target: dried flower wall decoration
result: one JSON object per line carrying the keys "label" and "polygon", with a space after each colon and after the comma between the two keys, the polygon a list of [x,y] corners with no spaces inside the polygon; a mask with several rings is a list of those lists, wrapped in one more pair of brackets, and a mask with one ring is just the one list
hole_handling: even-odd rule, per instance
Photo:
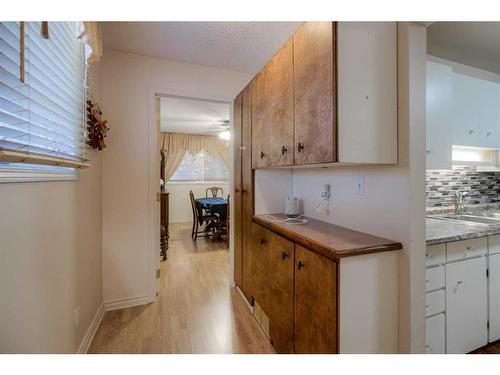
{"label": "dried flower wall decoration", "polygon": [[102,112],[98,104],[87,99],[87,144],[93,148],[97,150],[101,150],[106,147],[105,138],[109,129],[106,124],[107,124],[107,120],[102,120]]}

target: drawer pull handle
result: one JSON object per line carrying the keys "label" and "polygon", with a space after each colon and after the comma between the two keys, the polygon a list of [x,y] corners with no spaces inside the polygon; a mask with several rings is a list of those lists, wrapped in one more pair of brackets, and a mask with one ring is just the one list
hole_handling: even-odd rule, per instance
{"label": "drawer pull handle", "polygon": [[284,250],[282,253],[282,260],[284,261],[288,256],[288,255]]}
{"label": "drawer pull handle", "polygon": [[426,304],[425,307],[426,309],[430,308],[430,305]]}
{"label": "drawer pull handle", "polygon": [[284,155],[287,151],[287,149],[284,145],[283,147],[282,145],[281,150],[282,155]]}
{"label": "drawer pull handle", "polygon": [[468,131],[468,134],[471,135],[474,133],[474,129],[473,131],[472,129]]}
{"label": "drawer pull handle", "polygon": [[299,261],[298,264],[298,270],[301,270],[305,265],[303,262]]}
{"label": "drawer pull handle", "polygon": [[467,246],[466,249],[467,251],[472,249],[472,247],[471,246]]}
{"label": "drawer pull handle", "polygon": [[457,282],[454,288],[454,294],[457,293],[458,289],[459,286],[462,285],[463,285],[463,281],[457,281]]}
{"label": "drawer pull handle", "polygon": [[430,282],[430,280],[428,279],[426,280],[425,281],[426,284]]}

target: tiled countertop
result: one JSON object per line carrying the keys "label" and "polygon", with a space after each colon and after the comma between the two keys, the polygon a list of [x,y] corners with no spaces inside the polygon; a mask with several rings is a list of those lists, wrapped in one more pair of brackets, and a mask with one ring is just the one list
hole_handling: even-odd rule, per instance
{"label": "tiled countertop", "polygon": [[426,220],[426,239],[427,245],[431,245],[480,237],[489,235],[500,234],[500,225],[484,225],[469,223],[464,223],[456,221],[451,221],[428,217]]}

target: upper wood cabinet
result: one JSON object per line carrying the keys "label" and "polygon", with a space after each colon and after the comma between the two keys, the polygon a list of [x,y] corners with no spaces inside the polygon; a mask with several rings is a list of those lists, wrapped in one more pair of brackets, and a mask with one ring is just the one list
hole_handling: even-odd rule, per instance
{"label": "upper wood cabinet", "polygon": [[334,85],[336,72],[335,65],[335,46],[336,24],[331,22],[307,22],[293,35],[294,89],[294,108],[295,112],[294,131],[295,146],[294,159],[294,164],[298,165],[303,164],[328,163],[336,161],[336,102]]}
{"label": "upper wood cabinet", "polygon": [[252,90],[252,164],[254,168],[333,163],[372,164],[397,164],[397,22],[305,22],[293,36],[257,75]]}
{"label": "upper wood cabinet", "polygon": [[293,165],[293,159],[293,39],[289,39],[285,44],[256,76],[251,86],[252,98],[252,162],[253,168],[271,167]]}

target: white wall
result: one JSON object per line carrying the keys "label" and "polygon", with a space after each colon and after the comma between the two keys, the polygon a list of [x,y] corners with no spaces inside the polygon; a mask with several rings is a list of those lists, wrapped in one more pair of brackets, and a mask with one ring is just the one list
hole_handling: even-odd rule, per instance
{"label": "white wall", "polygon": [[[91,161],[92,167],[81,171],[76,181],[0,184],[0,353],[75,353],[102,301],[102,246],[101,242],[102,212],[102,177],[101,154],[94,154]],[[89,74],[95,98],[100,101],[100,65],[93,65]],[[74,309],[80,306],[80,323],[78,329],[74,329]]]}
{"label": "white wall", "polygon": [[154,274],[150,254],[158,249],[151,239],[160,230],[156,226],[154,213],[150,215],[150,208],[155,206],[155,191],[160,190],[156,185],[159,163],[156,156],[157,136],[153,129],[155,110],[153,96],[157,93],[231,102],[251,77],[243,73],[224,70],[109,50],[105,50],[103,58],[103,105],[111,129],[108,138],[108,146],[103,158],[103,265],[104,299],[108,306],[113,307],[143,303],[151,296]]}
{"label": "white wall", "polygon": [[193,218],[189,193],[191,189],[193,191],[195,198],[205,197],[207,188],[214,186],[221,187],[224,191],[222,196],[226,197],[230,192],[229,187],[229,183],[220,183],[209,182],[205,183],[166,183],[166,190],[170,193],[169,200],[169,223],[175,223],[192,222]]}

